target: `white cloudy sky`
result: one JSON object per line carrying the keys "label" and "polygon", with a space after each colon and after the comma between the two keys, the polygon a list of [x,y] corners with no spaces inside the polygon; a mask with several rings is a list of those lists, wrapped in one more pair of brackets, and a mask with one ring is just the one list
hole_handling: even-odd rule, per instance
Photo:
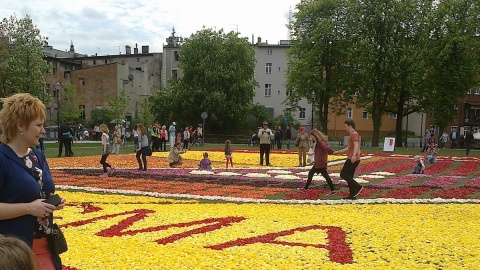
{"label": "white cloudy sky", "polygon": [[198,31],[204,26],[208,28],[239,31],[241,36],[250,37],[261,37],[263,41],[276,44],[280,40],[287,39],[287,25],[289,9],[294,10],[300,0],[148,0],[75,0],[71,1],[49,0],[45,1],[31,0],[0,0],[0,18],[6,18],[16,13],[17,18],[23,18],[27,13],[32,18],[33,22],[40,30],[42,36],[47,36],[50,44],[56,49],[68,50],[72,39],[77,53],[106,55],[110,54],[118,54],[120,48],[122,55],[125,51],[125,45],[129,45],[133,48],[137,42],[139,49],[143,45],[150,45],[150,52],[161,52],[166,38],[170,35],[173,26],[179,36],[188,37]]}

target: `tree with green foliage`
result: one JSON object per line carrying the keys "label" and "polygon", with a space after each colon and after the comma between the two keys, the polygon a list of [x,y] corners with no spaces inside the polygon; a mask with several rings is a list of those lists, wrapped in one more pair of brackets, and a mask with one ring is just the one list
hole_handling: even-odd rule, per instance
{"label": "tree with green foliage", "polygon": [[[289,63],[286,87],[290,94],[285,102],[294,108],[298,107],[298,102],[305,97],[309,102],[313,104],[316,123],[323,132],[327,133],[328,118],[331,99],[347,88],[346,84],[350,68],[347,64],[349,48],[345,19],[347,15],[346,2],[339,0],[306,0],[297,5],[298,12],[294,15],[295,19],[289,26],[292,31],[294,46],[288,51]],[[345,106],[339,105],[336,110],[340,110]]]}
{"label": "tree with green foliage", "polygon": [[147,127],[155,122],[155,118],[152,112],[153,97],[149,97],[140,103],[140,107],[138,111],[138,118],[134,120],[137,123],[141,123],[145,126]]}
{"label": "tree with green foliage", "polygon": [[300,128],[301,124],[299,120],[292,116],[292,115],[291,111],[284,110],[283,113],[272,119],[270,125],[273,128],[277,128],[275,127],[281,126],[283,130],[287,127],[285,126],[290,126],[297,130]]}
{"label": "tree with green foliage", "polygon": [[206,123],[210,132],[220,131],[226,133],[233,134],[243,129],[246,125],[247,116],[254,97],[254,90],[257,85],[254,79],[255,59],[254,50],[248,39],[239,37],[239,33],[232,32],[226,33],[222,30],[216,31],[204,28],[189,37],[181,47],[179,62],[184,76],[172,81],[172,89],[160,92],[153,98],[156,118],[180,123],[186,125],[201,121],[201,112],[207,112],[209,116]]}
{"label": "tree with green foliage", "polygon": [[467,92],[478,85],[479,79],[479,67],[480,61],[479,57],[480,48],[478,24],[480,16],[480,2],[473,0],[444,0],[439,3],[431,23],[431,42],[426,54],[425,60],[427,64],[425,87],[432,89],[425,92],[428,103],[427,111],[431,113],[433,124],[438,126],[441,130],[452,122],[458,115],[457,106],[466,98]]}
{"label": "tree with green foliage", "polygon": [[109,115],[110,113],[108,109],[102,108],[95,108],[90,111],[90,120],[88,124],[89,126],[93,128],[96,125],[104,123],[108,125],[109,123],[112,119]]}
{"label": "tree with green foliage", "polygon": [[0,61],[0,96],[4,97],[9,96],[15,93],[28,93],[41,98],[45,85],[45,81],[43,76],[48,70],[48,64],[43,58],[43,42],[47,38],[40,36],[40,30],[33,24],[32,20],[29,16],[19,19],[14,15],[9,18],[4,18],[0,23]]}
{"label": "tree with green foliage", "polygon": [[125,118],[125,112],[128,105],[128,101],[126,97],[126,93],[125,90],[122,90],[119,96],[115,98],[109,100],[108,102],[109,110],[108,108],[109,113],[108,114],[111,119],[116,121],[116,125],[120,125],[122,120]]}
{"label": "tree with green foliage", "polygon": [[80,97],[77,94],[75,85],[70,84],[64,84],[64,98],[60,102],[60,123],[66,120],[71,123],[78,123],[82,122],[80,116],[83,111],[80,107],[78,101]]}

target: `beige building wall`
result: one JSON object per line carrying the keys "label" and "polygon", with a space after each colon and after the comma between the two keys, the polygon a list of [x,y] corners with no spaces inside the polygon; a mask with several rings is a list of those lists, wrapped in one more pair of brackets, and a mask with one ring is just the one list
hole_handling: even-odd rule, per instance
{"label": "beige building wall", "polygon": [[[267,109],[269,113],[269,117],[274,118],[284,113],[284,110],[291,107],[283,104],[287,97],[287,93],[285,85],[286,81],[286,73],[288,66],[288,60],[286,52],[291,46],[288,41],[282,41],[278,44],[274,44],[262,43],[260,40],[255,46],[255,57],[257,61],[255,69],[255,79],[259,84],[255,91],[253,103],[258,103],[264,105]],[[292,111],[291,115],[296,119],[304,126],[310,126],[312,117],[312,106],[306,99],[302,99],[299,103],[301,110]]]}

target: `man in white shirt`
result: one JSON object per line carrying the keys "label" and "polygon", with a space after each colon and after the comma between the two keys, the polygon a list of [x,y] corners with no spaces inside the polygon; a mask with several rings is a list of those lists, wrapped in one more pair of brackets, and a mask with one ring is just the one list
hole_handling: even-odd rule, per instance
{"label": "man in white shirt", "polygon": [[260,165],[263,166],[264,154],[265,156],[266,166],[271,166],[269,158],[270,151],[271,145],[271,140],[274,136],[274,134],[268,126],[268,122],[264,120],[262,127],[258,132],[258,136],[260,141]]}

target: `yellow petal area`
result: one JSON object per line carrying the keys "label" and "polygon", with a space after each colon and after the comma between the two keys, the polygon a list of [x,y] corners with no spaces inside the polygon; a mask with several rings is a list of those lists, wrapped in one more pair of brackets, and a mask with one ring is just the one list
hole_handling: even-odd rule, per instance
{"label": "yellow petal area", "polygon": [[[61,255],[64,265],[81,269],[329,269],[477,269],[480,253],[480,204],[426,204],[332,205],[241,204],[225,203],[198,203],[193,200],[180,200],[133,196],[92,194],[83,192],[60,191],[60,195],[66,198],[69,204],[63,209],[55,212],[58,224],[62,226],[69,245],[69,251]],[[337,262],[332,261],[332,251],[351,250],[351,261],[342,259],[342,254],[338,254]],[[231,221],[215,228],[209,227],[218,224],[208,219]],[[223,247],[216,250],[210,247]],[[294,233],[280,235],[289,231]]]}
{"label": "yellow petal area", "polygon": [[[273,165],[279,167],[290,167],[299,166],[298,153],[294,152],[286,152],[284,153],[270,153],[270,160]],[[259,164],[259,153],[243,152],[233,152],[233,162],[238,164],[251,165],[255,166]],[[190,160],[199,160],[203,159],[203,151],[189,151],[182,155],[182,158]],[[209,159],[214,162],[225,162],[225,157],[224,152],[216,151],[208,151]],[[329,162],[339,160],[343,160],[347,157],[343,156],[329,155],[328,160]],[[152,156],[161,157],[168,157],[168,152],[154,152]]]}

